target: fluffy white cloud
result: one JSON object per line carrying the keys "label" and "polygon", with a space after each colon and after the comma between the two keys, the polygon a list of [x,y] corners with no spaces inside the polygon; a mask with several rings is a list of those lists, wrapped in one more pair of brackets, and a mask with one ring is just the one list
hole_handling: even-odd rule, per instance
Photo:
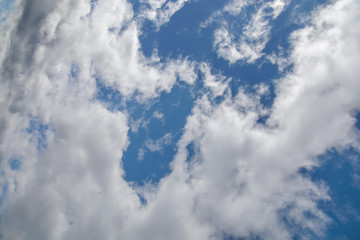
{"label": "fluffy white cloud", "polygon": [[[327,219],[316,207],[316,200],[327,197],[325,187],[317,185],[297,174],[297,169],[303,165],[306,158],[294,160],[298,153],[295,146],[290,146],[284,151],[283,146],[278,143],[283,140],[281,136],[255,123],[259,115],[256,103],[256,99],[240,93],[234,101],[227,100],[215,109],[209,108],[210,104],[206,98],[200,103],[198,108],[194,109],[194,114],[189,118],[184,137],[179,148],[185,151],[186,144],[194,144],[196,152],[189,165],[186,161],[186,154],[181,152],[176,160],[174,172],[188,171],[189,178],[185,180],[184,184],[190,184],[195,202],[194,213],[198,220],[211,226],[213,232],[209,235],[217,235],[221,240],[221,232],[225,232],[230,235],[248,237],[253,233],[267,239],[289,239],[290,235],[282,222],[279,212],[284,210],[283,217],[295,222],[305,228],[310,227],[317,231]],[[315,217],[312,222],[304,217],[305,212],[313,213]],[[285,212],[288,207],[290,212]],[[311,226],[306,226],[310,222]]]}
{"label": "fluffy white cloud", "polygon": [[[12,33],[6,33],[11,39],[9,51],[1,66],[0,105],[1,109],[0,132],[0,182],[2,189],[0,200],[0,231],[4,239],[221,239],[225,235],[248,237],[253,234],[268,239],[290,239],[292,234],[283,220],[298,227],[306,239],[308,231],[321,235],[329,220],[316,206],[319,199],[330,199],[325,185],[314,182],[298,173],[299,168],[317,165],[316,157],[331,148],[359,147],[358,133],[354,128],[353,110],[360,109],[359,85],[360,31],[357,27],[360,11],[360,3],[355,0],[340,0],[312,14],[312,24],[292,34],[292,53],[289,60],[294,64],[294,70],[276,83],[276,96],[273,107],[266,109],[260,103],[260,95],[266,94],[266,85],[258,85],[253,95],[241,88],[234,98],[227,92],[229,79],[213,72],[209,64],[196,65],[187,59],[161,61],[156,55],[147,59],[139,49],[139,24],[133,17],[131,5],[123,1],[98,1],[92,10],[88,1],[64,1],[58,2],[37,0],[30,3],[23,3],[24,11]],[[126,98],[138,91],[144,99],[155,97],[162,91],[170,91],[177,78],[190,84],[195,81],[197,67],[203,75],[204,85],[210,93],[198,99],[187,121],[183,135],[177,145],[178,151],[171,165],[172,172],[155,186],[149,184],[141,188],[132,186],[123,179],[124,171],[121,165],[122,154],[129,143],[127,135],[129,129],[127,115],[116,110],[110,111],[96,99],[97,86],[94,74],[104,84],[117,89]],[[157,142],[148,142],[148,148],[156,151],[169,141],[169,134]],[[12,170],[8,163],[12,157],[22,162],[18,170]],[[278,15],[282,1],[273,1],[273,18]],[[225,101],[214,106],[213,97],[224,95]],[[264,125],[257,123],[258,118],[266,114],[270,116]],[[257,39],[263,34],[257,35],[251,24],[248,28]],[[138,194],[142,195],[147,204],[142,204]],[[193,144],[193,153],[186,147]],[[47,147],[39,147],[44,141]]]}
{"label": "fluffy white cloud", "polygon": [[[140,204],[138,197],[123,179],[123,171],[120,167],[121,152],[127,147],[127,129],[125,116],[117,112],[113,113],[108,111],[99,104],[88,104],[71,108],[58,106],[53,114],[51,123],[53,131],[47,132],[47,148],[33,157],[27,153],[23,156],[21,168],[17,173],[7,169],[6,173],[13,174],[15,188],[7,191],[8,198],[2,213],[2,234],[5,239],[74,239],[97,238],[118,239],[121,233],[114,231],[122,223],[131,209],[138,209]],[[119,213],[114,215],[113,211]]]}

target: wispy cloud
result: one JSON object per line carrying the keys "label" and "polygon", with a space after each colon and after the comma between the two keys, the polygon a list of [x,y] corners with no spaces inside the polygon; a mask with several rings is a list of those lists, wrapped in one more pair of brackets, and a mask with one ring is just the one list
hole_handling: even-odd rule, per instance
{"label": "wispy cloud", "polygon": [[139,149],[138,154],[138,159],[139,161],[143,160],[147,151],[154,152],[162,152],[164,148],[172,143],[172,137],[171,133],[166,133],[165,135],[160,138],[155,140],[151,139],[147,139],[143,147]]}
{"label": "wispy cloud", "polygon": [[[271,27],[270,23],[279,16],[286,6],[286,1],[282,0],[275,0],[273,1],[260,3],[256,1],[244,1],[232,0],[223,8],[222,12],[217,12],[203,24],[201,24],[201,27],[205,27],[216,19],[217,16],[221,16],[225,13],[228,13],[233,16],[237,16],[244,11],[250,6],[255,6],[257,10],[252,15],[251,13],[249,19],[242,19],[246,22],[240,30],[235,28],[227,21],[222,20],[221,26],[214,31],[214,47],[219,57],[221,57],[227,60],[232,64],[240,60],[249,63],[253,63],[258,59],[262,57],[264,48],[269,40],[271,31]],[[244,16],[249,15],[246,12]]]}
{"label": "wispy cloud", "polygon": [[144,4],[144,6],[141,11],[140,16],[140,17],[144,17],[149,20],[153,21],[156,26],[158,29],[163,25],[167,23],[174,14],[178,11],[188,2],[190,2],[190,0],[178,0],[174,1],[160,0],[143,0],[140,2]]}

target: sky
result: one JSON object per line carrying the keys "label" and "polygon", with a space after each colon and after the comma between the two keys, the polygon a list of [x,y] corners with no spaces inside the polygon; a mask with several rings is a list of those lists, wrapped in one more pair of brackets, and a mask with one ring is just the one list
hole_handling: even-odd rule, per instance
{"label": "sky", "polygon": [[212,240],[297,239],[351,240],[360,238],[360,48],[360,2],[356,0],[101,0],[1,0],[0,8],[0,239],[9,240],[116,239],[147,240]]}

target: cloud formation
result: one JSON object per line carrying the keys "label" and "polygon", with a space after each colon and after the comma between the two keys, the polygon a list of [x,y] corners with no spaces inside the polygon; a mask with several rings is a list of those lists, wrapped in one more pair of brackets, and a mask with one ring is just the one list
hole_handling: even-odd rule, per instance
{"label": "cloud formation", "polygon": [[[239,14],[245,12],[247,7],[251,6],[255,6],[257,10],[251,15],[250,19],[243,19],[246,23],[240,30],[240,31],[228,23],[227,22],[223,22],[221,27],[215,30],[214,35],[214,47],[218,55],[231,63],[241,60],[249,63],[253,63],[263,55],[262,52],[270,38],[271,28],[270,22],[276,19],[284,9],[286,5],[286,1],[282,0],[277,0],[259,3],[256,1],[245,1],[233,0],[223,8],[223,13],[228,13],[233,16],[239,16]],[[246,16],[248,13],[242,14]]]}
{"label": "cloud formation", "polygon": [[158,29],[164,24],[165,24],[170,21],[170,18],[178,11],[188,2],[190,2],[190,0],[178,0],[174,1],[160,0],[142,0],[141,2],[143,7],[140,16],[153,22]]}
{"label": "cloud formation", "polygon": [[[30,2],[18,2],[19,14],[7,21],[19,20],[5,26],[6,35],[1,40],[1,46],[11,43],[1,63],[0,104],[1,111],[0,130],[0,231],[2,239],[223,239],[230,236],[250,238],[256,236],[266,239],[290,239],[295,232],[303,239],[321,237],[331,220],[317,207],[318,200],[331,201],[326,184],[312,181],[299,173],[299,169],[318,166],[317,157],[330,149],[359,148],[359,133],[355,126],[354,112],[360,109],[359,89],[360,31],[357,26],[360,15],[360,3],[355,0],[336,1],[319,9],[312,14],[310,24],[291,34],[291,53],[288,60],[293,64],[293,69],[275,82],[276,96],[271,107],[262,106],[261,99],[267,92],[267,85],[257,85],[253,91],[241,86],[236,95],[232,97],[229,84],[232,78],[216,72],[209,63],[195,63],[187,58],[162,59],[154,53],[151,57],[144,56],[140,49],[141,22],[135,17],[131,4],[125,1],[96,1],[93,5],[86,1],[53,1],[35,0]],[[195,102],[177,146],[177,152],[171,164],[171,173],[154,185],[135,186],[125,181],[121,158],[128,145],[129,118],[126,112],[111,110],[96,97],[99,82],[118,91],[125,99],[135,98],[142,104],[164,92],[169,92],[178,80],[190,85],[199,81],[198,74],[205,89]],[[226,25],[215,31],[216,52],[231,63],[243,58],[250,63],[258,59],[268,39],[269,30],[268,22],[277,17],[285,6],[285,2],[276,0],[262,4],[245,27],[239,44],[234,43]],[[183,6],[186,1],[146,1],[159,26],[169,21],[171,15]],[[159,151],[172,140],[170,134],[156,141],[148,140],[145,147],[151,151]],[[244,6],[238,1],[232,1],[223,10],[237,16]],[[20,165],[15,169],[8,162],[15,158]],[[262,124],[258,120],[264,116],[268,119]],[[251,40],[255,43],[248,46],[244,43]],[[269,15],[265,10],[269,7],[273,9]],[[214,101],[221,95],[224,101]]]}

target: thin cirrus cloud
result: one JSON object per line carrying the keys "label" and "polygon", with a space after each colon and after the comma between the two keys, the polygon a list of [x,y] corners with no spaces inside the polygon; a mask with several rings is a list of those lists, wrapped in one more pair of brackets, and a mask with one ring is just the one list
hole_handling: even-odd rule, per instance
{"label": "thin cirrus cloud", "polygon": [[[231,21],[227,21],[220,18],[220,27],[214,31],[214,38],[213,45],[217,55],[232,64],[238,61],[243,61],[249,63],[253,63],[264,55],[262,52],[270,39],[271,27],[270,23],[276,19],[286,7],[288,1],[276,0],[267,2],[249,1],[240,1],[234,0],[225,5],[221,11],[217,11],[208,19],[199,27],[203,28],[213,22],[219,21],[219,17],[223,16],[225,14],[235,17],[246,16],[240,18],[245,24],[239,27]],[[256,6],[256,11],[250,14],[247,12],[249,7],[253,7]]]}
{"label": "thin cirrus cloud", "polygon": [[144,0],[140,1],[142,8],[143,8],[140,15],[140,19],[144,18],[154,22],[154,23],[158,29],[163,25],[170,21],[170,18],[178,11],[188,2],[190,2],[190,0],[178,0],[174,1],[160,0]]}
{"label": "thin cirrus cloud", "polygon": [[[291,52],[288,59],[294,67],[274,82],[275,95],[273,106],[264,106],[261,100],[270,90],[265,84],[254,86],[252,91],[242,85],[233,97],[230,84],[233,77],[218,73],[209,62],[194,62],[189,58],[163,59],[155,52],[148,58],[141,53],[140,37],[143,23],[138,16],[147,16],[157,27],[166,23],[188,1],[145,1],[148,7],[135,14],[130,3],[123,1],[95,1],[92,6],[88,1],[50,1],[36,0],[31,2],[16,1],[17,10],[2,25],[1,46],[8,46],[7,55],[2,54],[1,83],[0,157],[1,163],[0,230],[2,239],[224,239],[232,237],[271,239],[291,239],[295,231],[300,238],[322,238],[332,221],[317,205],[318,201],[332,201],[326,183],[314,181],[298,172],[302,168],[309,169],[320,164],[316,158],[330,149],[359,148],[359,134],[355,126],[354,111],[360,109],[359,89],[360,33],[357,23],[360,16],[360,4],[355,0],[336,1],[313,11],[308,25],[292,33],[290,38]],[[125,99],[132,99],[146,105],[147,101],[171,90],[179,81],[192,86],[201,80],[204,88],[197,98],[176,145],[176,153],[170,164],[171,172],[157,183],[135,186],[124,179],[126,173],[122,166],[122,156],[131,142],[128,137],[132,122],[128,112],[108,108],[96,96],[99,82],[118,91]],[[246,45],[234,42],[231,31],[226,30],[226,23],[215,31],[215,53],[232,63],[241,60],[252,63],[261,56],[269,35],[268,23],[279,15],[286,4],[282,1],[273,1],[260,4],[239,39],[254,40],[245,52]],[[157,140],[148,139],[144,146],[150,151],[160,151],[166,145],[173,144],[171,135],[167,134]],[[244,6],[233,0],[222,10],[239,16]],[[17,169],[10,167],[9,158],[18,161]],[[268,118],[263,124],[257,120],[264,116]],[[165,115],[158,113],[154,118],[163,119]],[[224,101],[215,101],[221,95]],[[274,9],[268,13],[265,8]]]}

